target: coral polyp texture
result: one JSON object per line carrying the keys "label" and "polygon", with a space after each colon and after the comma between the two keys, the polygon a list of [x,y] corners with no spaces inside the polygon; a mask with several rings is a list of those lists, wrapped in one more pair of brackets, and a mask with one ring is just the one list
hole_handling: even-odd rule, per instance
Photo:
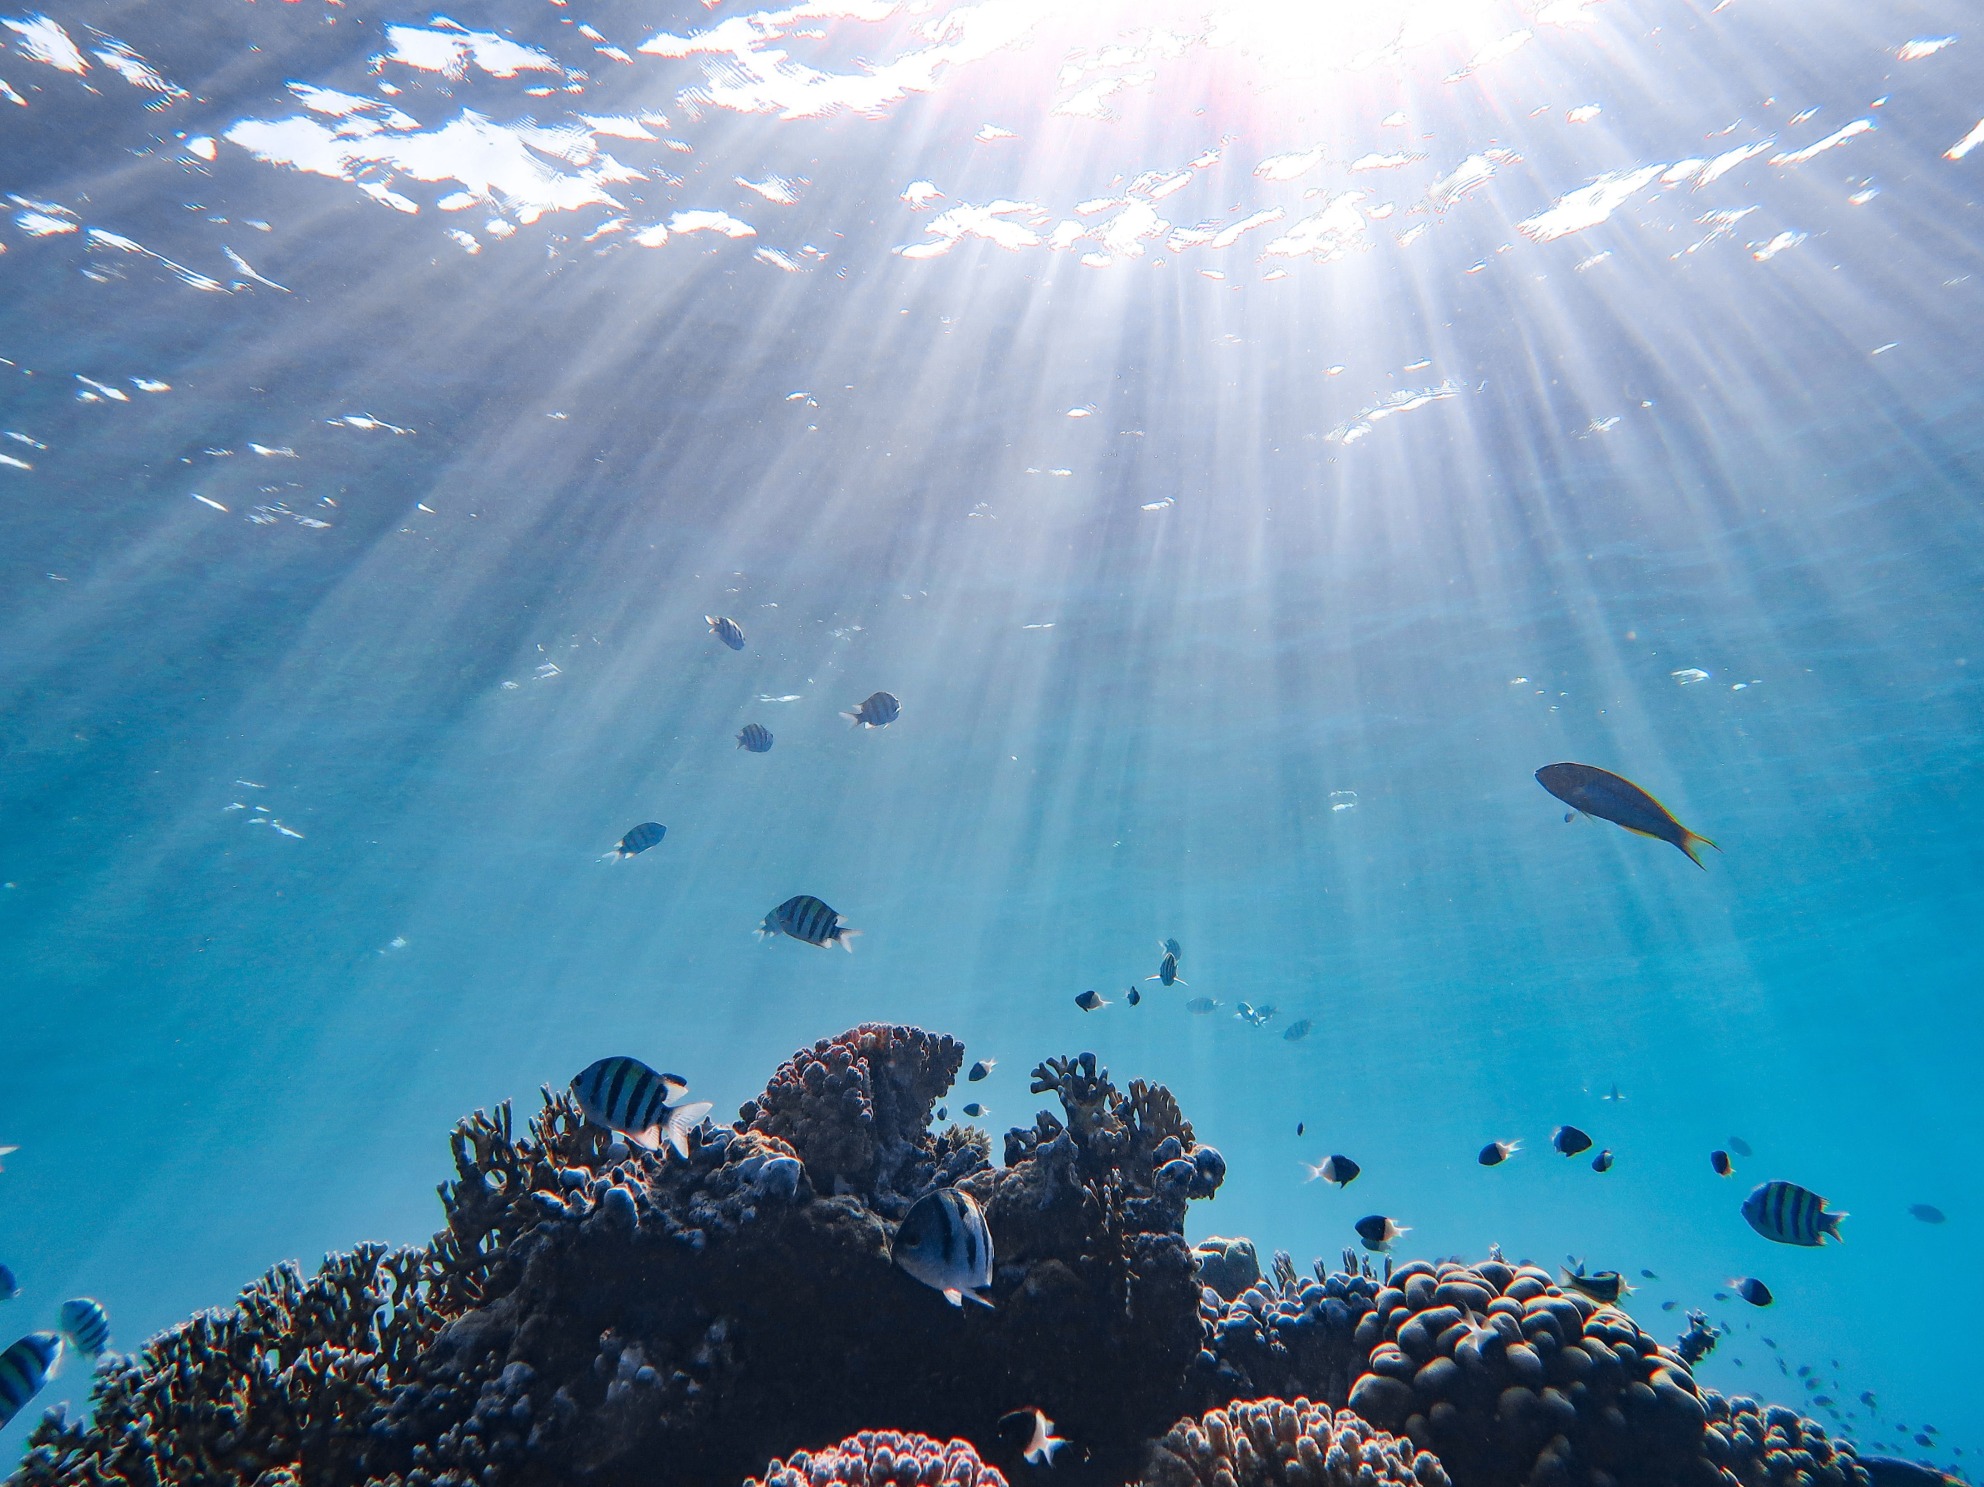
{"label": "coral polyp texture", "polygon": [[1151,1450],[1143,1478],[1148,1487],[1382,1487],[1450,1487],[1450,1479],[1436,1457],[1371,1425],[1354,1414],[1298,1398],[1292,1401],[1269,1399],[1213,1409],[1200,1418],[1180,1420]]}
{"label": "coral polyp texture", "polygon": [[971,1443],[960,1439],[942,1443],[925,1436],[889,1430],[862,1432],[822,1451],[796,1451],[789,1461],[774,1460],[761,1478],[751,1478],[744,1487],[1007,1487],[1007,1480],[997,1469],[984,1463]]}
{"label": "coral polyp texture", "polygon": [[[100,1366],[87,1417],[47,1412],[13,1481],[23,1487],[209,1482],[254,1487],[738,1487],[910,1486],[999,1487],[1040,1473],[997,1428],[1007,1413],[1040,1408],[1070,1443],[1053,1465],[1065,1487],[1358,1483],[1426,1487],[1868,1487],[1853,1450],[1793,1413],[1698,1389],[1686,1360],[1646,1335],[1624,1311],[1564,1293],[1529,1265],[1410,1262],[1381,1276],[1356,1256],[1306,1277],[1282,1254],[1263,1279],[1246,1240],[1227,1241],[1198,1261],[1182,1236],[1188,1203],[1216,1194],[1226,1169],[1161,1085],[1117,1087],[1092,1053],[1046,1060],[1031,1085],[1055,1105],[1005,1135],[998,1168],[985,1131],[930,1123],[964,1056],[956,1040],[910,1027],[868,1023],[794,1054],[731,1126],[703,1125],[685,1158],[632,1146],[587,1123],[569,1094],[552,1092],[520,1131],[507,1105],[464,1119],[451,1135],[455,1176],[439,1189],[447,1226],[422,1248],[358,1247],[308,1276],[285,1264],[248,1288],[233,1307],[197,1317]],[[893,1231],[919,1197],[948,1186],[975,1198],[993,1238],[992,1309],[954,1306],[890,1262]]]}

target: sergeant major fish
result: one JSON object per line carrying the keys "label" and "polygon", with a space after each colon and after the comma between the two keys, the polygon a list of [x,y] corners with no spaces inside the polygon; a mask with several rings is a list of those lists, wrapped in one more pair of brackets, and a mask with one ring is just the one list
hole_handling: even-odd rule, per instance
{"label": "sergeant major fish", "polygon": [[1216,1010],[1221,1004],[1217,999],[1202,996],[1190,999],[1185,1004],[1185,1009],[1190,1013],[1201,1015],[1208,1014]]}
{"label": "sergeant major fish", "polygon": [[619,843],[599,860],[624,861],[640,854],[659,844],[666,835],[666,827],[657,822],[644,822],[627,831]]}
{"label": "sergeant major fish", "polygon": [[969,1194],[954,1188],[940,1188],[919,1199],[908,1211],[891,1244],[892,1261],[917,1280],[941,1292],[952,1305],[961,1307],[964,1297],[990,1308],[993,1304],[978,1292],[990,1286],[992,1277],[993,1245],[981,1208]]}
{"label": "sergeant major fish", "polygon": [[822,948],[837,942],[851,954],[854,948],[851,941],[860,931],[847,927],[842,916],[818,898],[810,895],[795,895],[768,913],[755,933],[763,940],[769,940],[779,933]]}
{"label": "sergeant major fish", "polygon": [[770,751],[774,742],[774,736],[770,731],[760,724],[753,722],[744,726],[736,737],[738,747],[760,754]]}
{"label": "sergeant major fish", "polygon": [[90,1358],[99,1357],[106,1349],[110,1333],[110,1324],[104,1308],[93,1298],[82,1297],[64,1301],[59,1314],[60,1333],[84,1355]]}
{"label": "sergeant major fish", "polygon": [[1182,961],[1182,949],[1177,939],[1168,936],[1160,942],[1162,952],[1168,955],[1175,961]]}
{"label": "sergeant major fish", "polygon": [[1284,1040],[1292,1042],[1299,1041],[1307,1036],[1314,1026],[1310,1019],[1302,1018],[1289,1025],[1282,1035]]}
{"label": "sergeant major fish", "polygon": [[901,705],[898,699],[884,690],[872,694],[853,709],[840,713],[854,726],[870,728],[886,727],[900,717]]}
{"label": "sergeant major fish", "polygon": [[571,1088],[582,1112],[592,1124],[623,1134],[633,1143],[654,1150],[663,1138],[683,1157],[688,1156],[687,1135],[713,1107],[707,1102],[675,1105],[670,1103],[688,1090],[686,1082],[676,1075],[659,1073],[632,1056],[615,1056],[596,1060],[571,1081]]}
{"label": "sergeant major fish", "polygon": [[4,1428],[41,1389],[57,1369],[63,1342],[55,1332],[34,1332],[21,1338],[0,1354],[0,1428]]}
{"label": "sergeant major fish", "polygon": [[1824,1198],[1795,1184],[1783,1181],[1770,1181],[1759,1186],[1745,1199],[1741,1210],[1745,1219],[1758,1234],[1775,1242],[1806,1247],[1820,1247],[1827,1237],[1843,1241],[1838,1226],[1847,1213],[1828,1211]]}
{"label": "sergeant major fish", "polygon": [[1574,763],[1554,763],[1536,771],[1537,781],[1551,794],[1582,813],[1613,822],[1630,831],[1674,844],[1699,867],[1704,867],[1696,849],[1698,844],[1717,848],[1715,843],[1681,825],[1656,799],[1631,781],[1596,767]]}
{"label": "sergeant major fish", "polygon": [[1167,949],[1163,955],[1157,972],[1146,979],[1159,981],[1162,986],[1181,985],[1189,984],[1178,975],[1178,957]]}
{"label": "sergeant major fish", "polygon": [[21,1293],[16,1278],[11,1270],[3,1264],[0,1264],[0,1302],[14,1299]]}
{"label": "sergeant major fish", "polygon": [[705,619],[711,633],[733,651],[741,651],[746,643],[744,631],[732,618],[706,615]]}

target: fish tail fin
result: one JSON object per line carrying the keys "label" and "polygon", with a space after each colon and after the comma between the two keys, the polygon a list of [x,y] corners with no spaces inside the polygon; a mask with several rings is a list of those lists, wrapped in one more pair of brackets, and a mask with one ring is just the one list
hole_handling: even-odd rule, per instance
{"label": "fish tail fin", "polygon": [[640,1131],[627,1131],[621,1132],[630,1144],[650,1151],[658,1149],[661,1132],[659,1125],[648,1127]]}
{"label": "fish tail fin", "polygon": [[836,936],[838,942],[844,950],[851,954],[855,949],[853,939],[860,936],[863,932],[859,930],[842,926],[838,930]]}
{"label": "fish tail fin", "polygon": [[675,1107],[669,1114],[664,1131],[666,1139],[679,1156],[686,1159],[688,1155],[687,1134],[698,1125],[713,1107],[712,1102],[696,1102]]}
{"label": "fish tail fin", "polygon": [[1848,1212],[1827,1212],[1821,1216],[1821,1229],[1823,1234],[1827,1234],[1837,1242],[1843,1243],[1843,1236],[1839,1227],[1840,1221],[1849,1216]]}
{"label": "fish tail fin", "polygon": [[[972,1290],[962,1290],[956,1294],[988,1309],[996,1309],[995,1304],[983,1296]],[[954,1294],[946,1292],[947,1295]],[[957,1302],[953,1304],[962,1304]]]}
{"label": "fish tail fin", "polygon": [[860,726],[862,720],[858,711],[843,711],[838,714],[850,722],[851,727],[856,727]]}
{"label": "fish tail fin", "polygon": [[1676,844],[1699,868],[1707,869],[1696,849],[1698,845],[1707,845],[1720,853],[1721,849],[1714,841],[1682,827],[1682,840]]}

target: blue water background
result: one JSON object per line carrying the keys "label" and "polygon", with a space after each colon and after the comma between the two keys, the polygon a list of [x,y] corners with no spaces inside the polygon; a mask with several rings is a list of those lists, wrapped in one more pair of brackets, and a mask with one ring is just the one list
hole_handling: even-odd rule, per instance
{"label": "blue water background", "polygon": [[[1230,1176],[1190,1225],[1333,1261],[1367,1212],[1411,1225],[1400,1253],[1580,1257],[1646,1280],[1631,1310],[1663,1337],[1697,1304],[1736,1329],[1701,1373],[1715,1387],[1798,1401],[1777,1356],[1881,1397],[1881,1414],[1978,1450],[1962,1276],[1984,1209],[1977,1169],[1984,639],[1978,170],[1938,159],[1983,102],[1950,71],[1888,80],[1897,43],[1961,26],[1958,6],[1879,26],[1829,9],[1793,47],[1787,4],[1710,25],[1697,7],[1641,5],[1627,28],[1652,50],[1585,61],[1620,92],[1663,44],[1703,92],[1654,111],[1707,136],[1775,66],[1840,123],[1884,90],[1896,97],[1851,164],[1744,188],[1812,239],[1770,264],[1619,220],[1560,244],[1528,244],[1510,226],[1591,177],[1667,147],[1527,137],[1516,101],[1483,124],[1430,81],[1414,97],[1450,133],[1513,140],[1547,174],[1506,179],[1418,246],[1234,284],[1150,261],[1105,273],[973,242],[930,264],[889,254],[923,230],[895,199],[912,178],[984,200],[1062,163],[996,161],[967,142],[995,104],[965,83],[883,120],[731,121],[718,174],[807,159],[820,188],[795,211],[833,256],[788,277],[729,244],[594,255],[560,222],[464,257],[418,218],[229,151],[199,180],[128,151],[171,130],[134,106],[48,90],[0,119],[0,188],[75,207],[187,263],[210,215],[269,219],[254,266],[295,291],[205,295],[156,272],[87,280],[80,246],[12,237],[0,262],[0,421],[49,445],[0,477],[0,1145],[0,1254],[25,1287],[0,1313],[10,1333],[48,1325],[66,1295],[102,1297],[127,1348],[289,1257],[433,1232],[451,1122],[622,1051],[680,1071],[727,1115],[797,1046],[868,1019],[943,1028],[1001,1065],[978,1093],[995,1134],[1035,1111],[1025,1071],[1042,1056],[1093,1048],[1116,1076],[1166,1082]],[[336,38],[272,10],[179,35],[141,6],[73,7],[188,81],[218,130],[300,75],[362,88],[377,32]],[[1531,773],[1559,758],[1619,769],[1723,847],[1699,872],[1670,847],[1562,814]],[[1308,137],[1258,113],[1228,120],[1135,104],[1097,181],[1244,134],[1214,195],[1241,201],[1253,160]],[[1844,1247],[1769,1246],[1736,1212],[1753,1182],[1792,1178],[1851,1211]],[[818,893],[864,932],[854,956],[750,936],[765,911],[797,892]],[[1460,387],[1347,445],[1324,436],[1397,389]],[[241,521],[256,500],[330,495],[329,528]],[[74,374],[164,378],[171,394],[80,404]],[[1605,1177],[1546,1150],[1561,1121],[1619,1153]],[[836,714],[881,687],[904,700],[898,725],[852,733]],[[625,865],[595,859],[641,819],[667,823],[666,843]],[[1710,1298],[1733,1275],[1762,1276],[1779,1298],[1768,1314]],[[1347,1193],[1301,1180],[1330,1151],[1365,1168]],[[1184,942],[1184,990],[1147,983],[1164,935]],[[84,1395],[74,1367],[0,1439],[10,1457],[42,1404]],[[1734,1134],[1756,1149],[1725,1181],[1707,1159]],[[1492,1172],[1473,1153],[1515,1135],[1528,1149]],[[750,633],[741,655],[706,634],[720,612]],[[768,756],[734,747],[750,720],[778,735]],[[1878,204],[1847,207],[1848,176],[1882,181]],[[1264,1030],[1230,1016],[1241,999],[1280,1009]],[[297,460],[206,457],[256,440]],[[411,435],[327,423],[362,411]],[[301,837],[244,824],[260,805]]]}

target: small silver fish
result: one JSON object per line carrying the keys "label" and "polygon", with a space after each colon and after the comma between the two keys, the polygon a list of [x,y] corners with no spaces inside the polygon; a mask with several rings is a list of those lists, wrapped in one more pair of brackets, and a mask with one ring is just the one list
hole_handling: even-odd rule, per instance
{"label": "small silver fish", "polygon": [[940,1188],[919,1199],[909,1210],[891,1243],[892,1262],[919,1281],[942,1293],[953,1306],[961,1306],[966,1297],[990,1309],[992,1303],[978,1293],[991,1285],[994,1247],[981,1208],[969,1194],[954,1188]]}
{"label": "small silver fish", "polygon": [[742,651],[746,642],[743,630],[732,618],[706,615],[705,619],[711,633],[733,651]]}

